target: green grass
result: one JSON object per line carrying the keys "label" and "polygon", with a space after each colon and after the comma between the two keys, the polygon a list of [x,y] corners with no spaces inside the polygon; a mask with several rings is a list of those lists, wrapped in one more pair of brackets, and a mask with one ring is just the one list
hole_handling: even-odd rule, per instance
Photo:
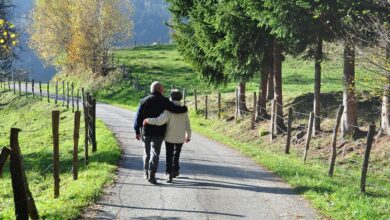
{"label": "green grass", "polygon": [[[213,94],[209,99],[211,120],[204,120],[202,116],[191,114],[191,118],[194,130],[230,146],[249,156],[262,165],[270,169],[292,185],[297,193],[302,195],[310,201],[324,216],[336,219],[390,219],[390,185],[389,181],[390,171],[390,162],[388,152],[388,139],[381,139],[382,144],[375,144],[371,155],[370,168],[367,182],[385,189],[378,189],[371,186],[367,188],[368,193],[361,194],[359,188],[359,178],[363,149],[356,147],[354,141],[349,141],[344,147],[339,149],[334,179],[327,176],[330,140],[330,133],[313,139],[308,164],[304,165],[301,161],[303,145],[299,144],[293,145],[290,156],[282,154],[285,138],[281,136],[273,142],[268,142],[268,124],[263,122],[258,123],[255,130],[251,130],[249,126],[250,116],[246,116],[237,123],[226,120],[234,115],[234,89],[236,85],[232,83],[217,89],[202,82],[184,61],[173,45],[168,46],[144,47],[115,51],[115,56],[120,58],[120,62],[131,66],[134,75],[138,75],[142,85],[149,85],[152,81],[159,80],[166,86],[168,91],[173,84],[176,88],[186,88],[191,93],[195,87],[199,92],[199,114],[204,109],[203,94]],[[311,111],[314,85],[314,61],[305,61],[288,57],[283,64],[283,89],[285,105],[294,106],[297,111],[307,113]],[[324,132],[328,132],[332,129],[337,108],[342,99],[342,59],[341,52],[332,52],[331,59],[324,61],[322,67],[323,71],[322,82],[322,116],[331,118],[322,122]],[[145,91],[135,91],[129,82],[116,73],[111,78],[94,89],[99,101],[103,101],[131,109],[136,109],[139,99],[144,96]],[[379,121],[377,110],[379,105],[377,98],[368,99],[364,96],[370,89],[380,87],[380,81],[375,77],[371,77],[369,72],[358,66],[356,75],[358,92],[360,100],[359,106],[360,124],[365,126],[373,120]],[[215,101],[217,91],[222,91],[223,107],[223,120],[215,120]],[[259,78],[247,83],[247,91],[250,97],[252,91],[258,91]],[[307,124],[307,117],[295,117],[294,126]],[[72,79],[77,80],[77,76],[67,75],[62,74],[59,79]],[[188,97],[189,102],[193,102],[193,97]],[[192,108],[194,103],[189,103]],[[365,139],[359,139],[360,143]]]}
{"label": "green grass", "polygon": [[[371,187],[367,187],[367,194],[362,194],[359,187],[360,181],[360,164],[350,165],[347,168],[338,164],[336,165],[335,176],[331,178],[327,176],[328,165],[325,162],[310,156],[307,165],[302,162],[300,149],[292,149],[292,153],[288,155],[283,154],[284,139],[279,139],[272,143],[268,141],[268,137],[256,138],[244,141],[245,137],[239,137],[242,130],[235,127],[240,126],[245,126],[246,121],[240,122],[236,126],[234,121],[229,123],[216,119],[206,120],[192,112],[191,117],[191,122],[194,130],[210,138],[230,146],[253,159],[260,164],[271,170],[281,177],[291,185],[297,193],[302,195],[310,201],[314,207],[318,209],[322,215],[335,219],[390,219],[390,193],[385,191]],[[370,169],[367,183],[380,186],[390,191],[390,184],[388,180],[390,172],[376,172]]]}
{"label": "green grass", "polygon": [[[60,151],[61,181],[60,195],[59,199],[54,199],[52,169],[51,111],[56,109],[53,104],[49,105],[45,102],[41,102],[36,99],[22,97],[18,98],[9,92],[0,92],[0,146],[9,146],[9,131],[11,127],[23,129],[19,136],[20,145],[30,189],[35,200],[41,219],[77,219],[83,208],[94,203],[102,193],[103,186],[111,182],[115,176],[114,171],[120,152],[117,142],[111,133],[101,121],[97,121],[97,133],[98,151],[90,156],[90,163],[87,167],[83,163],[84,154],[83,143],[84,137],[81,131],[79,151],[79,180],[73,181],[71,171],[73,144],[73,122],[74,118],[72,112],[61,108],[60,137]],[[7,163],[4,174],[0,181],[0,219],[15,219],[12,188],[9,170],[9,161]]]}
{"label": "green grass", "polygon": [[[207,94],[219,91],[223,93],[233,93],[237,84],[232,83],[216,88],[207,84],[193,72],[191,66],[185,62],[183,58],[176,49],[175,45],[162,45],[164,46],[140,47],[133,49],[125,49],[114,51],[115,57],[119,58],[120,63],[130,66],[134,78],[138,75],[140,84],[147,87],[154,81],[158,80],[164,84],[168,93],[172,85],[176,88],[186,88],[189,95],[192,95],[193,89],[197,89],[199,94]],[[314,62],[288,57],[283,64],[283,88],[285,100],[289,100],[301,95],[313,92],[314,84]],[[94,89],[100,101],[129,106],[134,110],[137,106],[138,100],[144,96],[145,91],[135,91],[129,81],[121,79],[121,75],[118,74],[114,76],[114,83],[101,86]],[[343,85],[342,79],[343,75],[341,53],[332,51],[333,56],[341,59],[332,59],[324,61],[322,67],[322,92],[327,93],[337,91],[342,91]],[[369,87],[378,87],[377,83],[367,76],[371,74],[363,68],[357,67],[356,77],[358,90],[362,92]],[[259,76],[255,76],[254,79],[247,84],[247,93],[258,91],[259,83]],[[66,77],[59,77],[60,80],[65,79],[72,80],[73,74],[66,74]],[[78,81],[76,75],[76,80],[72,81]]]}

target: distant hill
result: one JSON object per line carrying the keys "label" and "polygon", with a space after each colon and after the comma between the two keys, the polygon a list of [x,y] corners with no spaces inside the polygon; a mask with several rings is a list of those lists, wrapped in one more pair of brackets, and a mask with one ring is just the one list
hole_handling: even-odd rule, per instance
{"label": "distant hill", "polygon": [[145,45],[152,44],[153,42],[170,43],[170,32],[169,28],[164,23],[168,22],[171,16],[167,8],[167,4],[165,0],[132,0],[134,7],[134,33],[135,33],[133,41],[137,41],[137,44]]}
{"label": "distant hill", "polygon": [[[169,29],[165,24],[170,18],[170,14],[167,8],[167,4],[165,0],[132,0],[134,7],[134,38],[120,45],[124,47],[134,46],[135,42],[138,45],[148,45],[155,42],[166,43],[170,43],[170,33]],[[21,29],[21,47],[18,51],[19,60],[16,65],[32,73],[31,78],[44,81],[50,80],[55,73],[55,69],[52,67],[45,68],[40,60],[28,46],[27,43],[29,37],[25,30]],[[14,5],[16,6],[13,11],[13,22],[17,24],[18,27],[27,27],[27,18],[34,4],[34,0],[14,0]]]}

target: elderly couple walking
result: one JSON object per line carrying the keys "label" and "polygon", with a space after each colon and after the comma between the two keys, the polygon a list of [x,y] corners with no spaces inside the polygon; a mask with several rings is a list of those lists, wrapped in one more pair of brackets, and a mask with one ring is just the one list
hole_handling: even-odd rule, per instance
{"label": "elderly couple walking", "polygon": [[170,100],[163,96],[164,92],[164,88],[162,84],[158,82],[153,82],[151,85],[151,94],[140,101],[134,126],[136,134],[136,139],[144,141],[144,176],[151,184],[157,184],[156,173],[158,169],[159,158],[162,143],[165,139],[166,149],[166,174],[167,182],[171,183],[173,178],[177,177],[179,174],[179,160],[182,147],[184,142],[189,143],[191,136],[191,128],[188,116],[188,110],[186,106],[181,106],[182,94],[176,90],[171,91],[171,95]]}

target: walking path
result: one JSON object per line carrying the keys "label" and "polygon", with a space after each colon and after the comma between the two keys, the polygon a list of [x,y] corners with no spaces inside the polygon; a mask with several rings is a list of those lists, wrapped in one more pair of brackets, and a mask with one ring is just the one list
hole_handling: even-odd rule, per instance
{"label": "walking path", "polygon": [[165,163],[165,151],[163,146],[158,175],[159,185],[152,185],[143,178],[142,163],[143,148],[142,143],[136,140],[132,127],[135,115],[133,112],[106,104],[97,104],[97,116],[112,130],[119,142],[123,151],[117,174],[118,178],[115,184],[108,189],[106,195],[93,207],[84,214],[84,219],[314,219],[318,218],[317,214],[300,196],[296,195],[286,183],[268,171],[263,169],[250,159],[223,145],[196,134],[194,134],[191,142],[184,145],[181,160],[181,172],[179,177],[175,179],[173,184],[167,184],[164,179]]}
{"label": "walking path", "polygon": [[[115,106],[98,103],[97,108],[97,117],[101,119],[115,135],[122,149],[122,154],[118,169],[116,182],[106,190],[105,196],[95,205],[87,210],[81,219],[171,219],[175,220],[184,219],[254,219],[259,220],[272,219],[318,219],[319,217],[314,209],[303,199],[294,193],[291,188],[278,177],[262,168],[252,160],[225,146],[195,133],[190,143],[184,145],[181,156],[181,167],[180,176],[171,184],[167,184],[164,179],[165,165],[165,147],[162,148],[158,176],[159,185],[152,185],[143,178],[143,147],[142,142],[136,140],[133,128],[135,113]],[[31,91],[30,84],[27,91]]]}

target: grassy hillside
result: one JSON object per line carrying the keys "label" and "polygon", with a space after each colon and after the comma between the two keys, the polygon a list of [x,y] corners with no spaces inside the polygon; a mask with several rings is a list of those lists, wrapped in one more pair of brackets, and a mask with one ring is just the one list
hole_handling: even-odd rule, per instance
{"label": "grassy hillside", "polygon": [[[76,219],[79,215],[82,208],[93,203],[101,195],[103,186],[114,179],[113,171],[120,154],[120,150],[114,137],[101,121],[97,121],[97,132],[98,152],[90,155],[90,162],[88,166],[83,165],[83,143],[84,135],[80,136],[79,158],[80,164],[79,177],[78,181],[73,181],[71,171],[73,144],[73,122],[74,118],[72,112],[61,108],[60,137],[60,155],[61,177],[60,199],[53,199],[52,155],[51,122],[51,112],[55,107],[44,102],[23,97],[19,98],[8,92],[0,92],[0,146],[9,146],[9,132],[11,127],[23,129],[19,136],[20,145],[30,189],[35,200],[40,216],[44,219]],[[9,161],[4,170],[3,178],[0,178],[0,219],[15,219],[11,180],[9,170]]]}
{"label": "grassy hillside", "polygon": [[[172,85],[176,88],[186,88],[191,95],[193,90],[197,89],[199,93],[204,94],[219,91],[225,93],[233,93],[236,85],[233,83],[216,88],[207,84],[195,74],[176,49],[174,45],[163,45],[165,46],[142,47],[131,49],[126,49],[115,51],[115,57],[119,58],[120,63],[130,66],[134,79],[138,74],[139,80],[141,85],[148,86],[152,82],[157,80],[163,83],[166,87],[168,92]],[[307,61],[288,57],[283,64],[283,89],[286,100],[290,100],[299,96],[312,93],[314,88],[314,65],[313,61]],[[114,84],[108,85],[103,88],[99,88],[97,92],[101,99],[120,104],[125,104],[133,107],[137,105],[137,98],[144,96],[144,91],[137,92],[133,90],[128,80],[123,80],[120,75],[116,75]],[[330,59],[323,62],[322,93],[328,93],[338,91],[342,91],[343,86],[342,79],[343,74],[342,65],[342,59]],[[363,68],[357,68],[357,84],[358,90],[362,92],[369,87],[375,87],[375,83],[368,79],[369,73]],[[247,84],[248,93],[258,91],[259,83],[259,75]],[[333,58],[341,57],[340,51],[332,49],[328,49]]]}
{"label": "grassy hillside", "polygon": [[[331,138],[331,131],[334,125],[335,115],[338,105],[342,103],[342,63],[340,51],[335,50],[329,51],[331,59],[327,60],[323,63],[322,98],[322,126],[323,132],[313,139],[309,153],[308,162],[305,166],[301,160],[304,147],[303,139],[292,145],[291,155],[284,155],[285,136],[281,135],[275,140],[271,142],[268,135],[269,121],[259,121],[254,130],[250,129],[250,114],[236,121],[231,120],[234,115],[234,93],[235,84],[229,84],[220,88],[214,88],[202,82],[186,63],[176,50],[174,46],[170,46],[143,47],[130,50],[123,50],[115,51],[115,55],[120,58],[120,62],[129,65],[132,69],[133,76],[138,75],[141,85],[148,86],[152,81],[159,80],[167,87],[168,93],[172,85],[176,88],[185,88],[190,91],[195,88],[199,91],[198,115],[193,111],[194,103],[193,97],[189,97],[187,103],[192,110],[191,119],[195,130],[211,138],[222,142],[253,158],[257,162],[273,171],[294,187],[296,192],[304,196],[325,216],[335,219],[390,219],[390,184],[389,180],[390,172],[389,137],[381,138],[376,141],[371,155],[367,194],[361,194],[359,190],[360,172],[365,139],[339,141],[337,163],[334,179],[327,177]],[[283,65],[283,87],[285,107],[293,106],[298,113],[294,113],[293,135],[305,130],[308,118],[307,114],[312,110],[312,93],[314,86],[314,65],[312,61],[305,61],[288,57]],[[128,81],[117,73],[103,80],[105,82],[94,88],[99,100],[133,109],[137,107],[139,99],[145,95],[145,91],[136,91]],[[357,67],[357,85],[359,97],[359,122],[363,131],[372,120],[380,121],[378,112],[380,104],[378,98],[370,98],[366,97],[372,89],[380,85],[380,80],[370,76],[363,68]],[[251,93],[258,90],[258,78],[248,83],[248,109],[252,108]],[[216,114],[216,91],[222,91],[222,119],[217,119]],[[205,120],[202,114],[204,110],[204,94],[212,94],[209,98],[209,119]],[[78,76],[60,75],[57,79],[77,80]],[[93,83],[87,80],[84,84]]]}

